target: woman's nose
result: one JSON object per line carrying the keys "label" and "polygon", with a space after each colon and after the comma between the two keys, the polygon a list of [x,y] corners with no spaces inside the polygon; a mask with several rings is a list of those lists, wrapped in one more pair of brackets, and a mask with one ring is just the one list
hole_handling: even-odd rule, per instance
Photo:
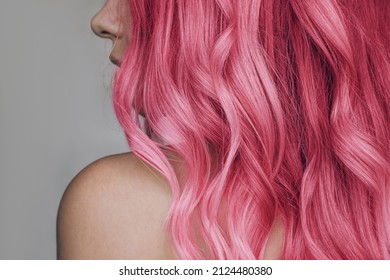
{"label": "woman's nose", "polygon": [[96,35],[100,37],[109,39],[114,40],[119,37],[119,23],[117,19],[118,17],[114,14],[112,13],[117,9],[110,9],[108,5],[107,4],[102,7],[102,9],[92,18],[91,23],[91,27],[93,31]]}

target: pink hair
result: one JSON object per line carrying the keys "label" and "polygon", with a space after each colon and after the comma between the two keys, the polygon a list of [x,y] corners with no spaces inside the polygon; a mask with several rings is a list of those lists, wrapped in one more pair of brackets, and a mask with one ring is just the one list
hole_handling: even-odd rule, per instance
{"label": "pink hair", "polygon": [[[158,0],[127,0],[132,14],[131,42],[116,77],[114,88],[114,102],[115,110],[133,152],[160,171],[168,180],[172,189],[172,203],[166,225],[179,256],[185,259],[261,259],[275,218],[280,216],[284,227],[284,238],[281,259],[390,259],[390,253],[390,73],[390,48],[388,23],[389,1],[325,0]],[[168,149],[181,156],[188,174],[181,185],[163,149]],[[139,114],[145,115],[145,127],[140,123]],[[202,249],[197,235],[201,236],[206,249]]]}

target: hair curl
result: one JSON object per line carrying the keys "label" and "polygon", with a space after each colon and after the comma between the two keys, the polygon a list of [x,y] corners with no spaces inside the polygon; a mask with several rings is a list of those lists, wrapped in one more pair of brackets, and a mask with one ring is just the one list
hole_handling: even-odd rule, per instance
{"label": "hair curl", "polygon": [[[284,237],[281,259],[390,259],[390,62],[388,24],[389,1],[333,0],[127,0],[132,15],[131,42],[116,76],[114,87],[114,108],[133,152],[160,171],[168,180],[172,189],[172,203],[166,225],[180,257],[186,259],[261,259],[275,218],[280,216],[284,227]],[[179,181],[163,149],[168,149],[181,156],[187,173],[183,184]],[[199,229],[200,235],[207,248],[203,250],[196,237],[195,224]],[[145,125],[139,119],[140,114],[145,115]]]}

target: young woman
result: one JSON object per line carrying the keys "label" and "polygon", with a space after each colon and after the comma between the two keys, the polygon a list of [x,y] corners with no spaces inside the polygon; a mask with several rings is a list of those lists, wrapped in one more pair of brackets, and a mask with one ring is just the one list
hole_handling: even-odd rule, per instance
{"label": "young woman", "polygon": [[389,1],[327,0],[158,0],[108,0],[91,22],[96,35],[112,40],[114,47],[109,59],[118,66],[113,91],[114,109],[126,135],[132,153],[111,156],[94,162],[79,173],[66,190],[60,206],[58,220],[58,257],[65,259],[320,259],[390,259],[390,70]]}

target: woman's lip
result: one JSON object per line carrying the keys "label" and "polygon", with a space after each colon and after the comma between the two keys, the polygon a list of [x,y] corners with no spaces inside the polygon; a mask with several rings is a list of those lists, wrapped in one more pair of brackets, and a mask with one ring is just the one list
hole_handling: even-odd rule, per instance
{"label": "woman's lip", "polygon": [[120,61],[116,58],[114,56],[110,56],[109,58],[112,63],[117,66],[120,66]]}

